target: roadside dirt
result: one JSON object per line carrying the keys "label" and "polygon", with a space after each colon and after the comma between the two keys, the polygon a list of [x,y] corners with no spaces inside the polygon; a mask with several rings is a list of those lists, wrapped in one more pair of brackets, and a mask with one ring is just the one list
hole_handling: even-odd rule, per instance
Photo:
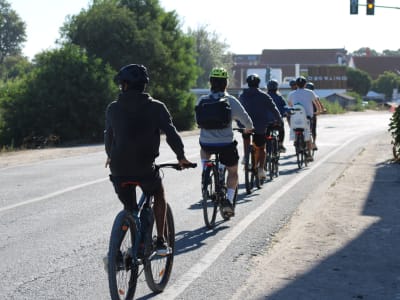
{"label": "roadside dirt", "polygon": [[[306,200],[299,208],[288,224],[275,236],[273,246],[262,255],[254,259],[252,275],[245,281],[234,299],[308,299],[400,299],[400,277],[398,272],[400,265],[399,251],[400,215],[400,166],[389,162],[392,156],[389,134],[384,134],[376,143],[369,145],[354,159],[352,163],[330,187],[325,193]],[[397,267],[397,272],[392,269]]]}

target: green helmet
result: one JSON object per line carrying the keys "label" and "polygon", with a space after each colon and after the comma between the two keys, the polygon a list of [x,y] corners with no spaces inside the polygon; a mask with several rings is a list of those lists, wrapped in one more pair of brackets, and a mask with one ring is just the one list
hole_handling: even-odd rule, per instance
{"label": "green helmet", "polygon": [[227,79],[228,77],[228,73],[226,69],[219,67],[215,67],[217,68],[213,68],[210,73],[210,78],[220,78]]}

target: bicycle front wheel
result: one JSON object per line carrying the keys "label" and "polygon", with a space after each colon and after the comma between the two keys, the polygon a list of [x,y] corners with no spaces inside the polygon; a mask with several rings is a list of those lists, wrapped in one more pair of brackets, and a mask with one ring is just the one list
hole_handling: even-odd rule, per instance
{"label": "bicycle front wheel", "polygon": [[216,180],[218,180],[218,173],[215,173],[215,169],[210,166],[203,171],[202,180],[202,204],[204,221],[206,226],[210,229],[214,227],[216,218],[217,209],[218,205],[216,197],[217,197],[216,188]]}
{"label": "bicycle front wheel", "polygon": [[171,273],[173,265],[175,242],[175,234],[174,221],[171,208],[167,202],[167,207],[166,222],[164,232],[164,237],[167,241],[168,245],[171,249],[171,253],[165,256],[161,256],[155,255],[157,237],[156,224],[154,221],[152,230],[153,234],[152,251],[150,251],[150,256],[146,257],[144,261],[144,270],[145,274],[146,282],[148,286],[153,292],[158,293],[162,292],[165,288],[169,280]]}
{"label": "bicycle front wheel", "polygon": [[132,255],[133,244],[135,240],[136,226],[132,215],[127,211],[123,210],[116,217],[113,225],[109,244],[108,261],[108,278],[110,294],[112,300],[119,300],[124,299],[128,300],[133,299],[136,289],[138,274],[138,265],[133,262]]}

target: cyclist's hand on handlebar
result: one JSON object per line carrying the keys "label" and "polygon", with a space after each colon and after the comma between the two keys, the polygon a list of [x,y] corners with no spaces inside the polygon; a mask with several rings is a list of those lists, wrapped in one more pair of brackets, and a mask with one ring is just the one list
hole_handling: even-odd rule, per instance
{"label": "cyclist's hand on handlebar", "polygon": [[183,169],[193,167],[197,166],[196,165],[196,164],[189,161],[185,158],[183,158],[178,161],[178,162],[181,168]]}
{"label": "cyclist's hand on handlebar", "polygon": [[105,163],[105,168],[109,167],[111,160],[111,158],[107,157],[107,159]]}
{"label": "cyclist's hand on handlebar", "polygon": [[252,129],[245,128],[243,132],[243,133],[248,134],[250,134],[254,132],[254,131],[253,127]]}

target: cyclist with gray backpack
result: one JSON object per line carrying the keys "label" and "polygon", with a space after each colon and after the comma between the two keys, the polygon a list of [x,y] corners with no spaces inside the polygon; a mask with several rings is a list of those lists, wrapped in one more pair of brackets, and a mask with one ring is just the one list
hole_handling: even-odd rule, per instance
{"label": "cyclist with gray backpack", "polygon": [[233,202],[238,184],[238,163],[239,157],[232,127],[232,120],[236,120],[243,124],[247,133],[252,132],[253,124],[251,119],[237,98],[227,93],[228,77],[228,72],[223,68],[213,68],[209,79],[211,87],[210,89],[211,93],[200,97],[197,102],[195,109],[196,117],[196,121],[200,129],[200,134],[199,141],[201,148],[200,154],[202,162],[203,170],[212,153],[218,153],[222,164],[225,165],[228,173],[227,180],[227,193],[223,211],[226,215],[233,216],[234,214]]}

